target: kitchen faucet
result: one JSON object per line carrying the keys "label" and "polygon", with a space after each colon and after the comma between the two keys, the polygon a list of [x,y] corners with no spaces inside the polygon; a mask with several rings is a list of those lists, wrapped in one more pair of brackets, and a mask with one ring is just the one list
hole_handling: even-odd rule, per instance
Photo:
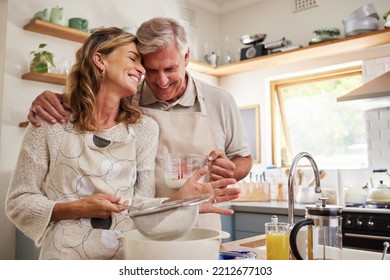
{"label": "kitchen faucet", "polygon": [[306,157],[309,161],[310,162],[314,172],[315,180],[315,190],[313,190],[317,193],[321,193],[320,181],[319,172],[316,163],[313,158],[309,153],[305,152],[301,152],[295,156],[290,169],[288,179],[288,222],[291,228],[294,224],[294,178],[295,170],[297,166],[299,161],[304,157]]}

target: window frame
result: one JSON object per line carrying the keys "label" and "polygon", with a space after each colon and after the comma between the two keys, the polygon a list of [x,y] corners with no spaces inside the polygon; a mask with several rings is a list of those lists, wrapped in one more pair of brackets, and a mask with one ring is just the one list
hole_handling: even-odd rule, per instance
{"label": "window frame", "polygon": [[[291,146],[288,132],[286,126],[285,115],[282,107],[279,106],[280,94],[279,88],[297,85],[312,82],[318,82],[330,79],[347,77],[357,75],[362,76],[363,72],[361,65],[354,66],[311,74],[297,76],[290,78],[279,79],[270,81],[270,92],[271,114],[271,120],[272,164],[278,166],[288,166],[293,159],[293,155],[291,150]],[[279,130],[284,131],[286,144],[287,148],[286,155],[287,158],[283,160],[282,156],[280,155],[281,147],[280,142],[281,142]],[[280,119],[281,125],[280,130],[278,127],[279,117]]]}

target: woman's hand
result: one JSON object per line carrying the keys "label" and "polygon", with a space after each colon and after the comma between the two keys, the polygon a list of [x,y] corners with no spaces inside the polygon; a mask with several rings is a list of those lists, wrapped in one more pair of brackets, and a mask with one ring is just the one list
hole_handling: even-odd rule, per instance
{"label": "woman's hand", "polygon": [[236,183],[236,180],[233,178],[219,179],[219,180],[202,184],[198,182],[200,178],[207,174],[208,170],[208,166],[205,166],[200,169],[192,176],[188,179],[184,185],[180,188],[178,192],[171,197],[167,202],[170,201],[182,199],[191,198],[208,195],[212,198],[208,201],[200,205],[200,213],[216,213],[224,215],[229,215],[233,214],[233,210],[227,209],[219,208],[216,204],[220,202],[224,202],[232,200],[238,198],[240,192],[240,188],[233,188],[228,186]]}
{"label": "woman's hand", "polygon": [[50,123],[54,123],[59,122],[64,123],[67,121],[68,115],[65,110],[66,106],[62,102],[62,95],[46,90],[42,93],[33,101],[28,114],[28,119],[33,125],[39,127],[41,123],[37,120],[36,115],[40,116],[42,118],[46,121]]}
{"label": "woman's hand", "polygon": [[102,193],[98,193],[75,201],[63,203],[58,202],[54,205],[52,212],[51,221],[56,221],[66,219],[95,218],[106,218],[110,216],[113,212],[118,213],[122,211],[128,207],[128,201],[120,203],[121,198],[118,196]]}

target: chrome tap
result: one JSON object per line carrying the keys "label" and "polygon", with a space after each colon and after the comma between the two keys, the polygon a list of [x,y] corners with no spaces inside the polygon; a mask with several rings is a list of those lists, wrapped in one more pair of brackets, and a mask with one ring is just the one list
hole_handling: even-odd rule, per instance
{"label": "chrome tap", "polygon": [[387,251],[390,246],[390,243],[386,241],[383,243],[383,247],[384,247],[383,249],[382,260],[385,260],[385,258]]}
{"label": "chrome tap", "polygon": [[309,153],[305,152],[301,152],[295,156],[290,169],[288,179],[288,222],[291,228],[294,224],[294,180],[295,170],[297,166],[299,161],[304,157],[306,157],[309,161],[310,162],[314,172],[315,180],[315,190],[316,194],[321,192],[320,181],[319,172],[316,163],[313,158]]}

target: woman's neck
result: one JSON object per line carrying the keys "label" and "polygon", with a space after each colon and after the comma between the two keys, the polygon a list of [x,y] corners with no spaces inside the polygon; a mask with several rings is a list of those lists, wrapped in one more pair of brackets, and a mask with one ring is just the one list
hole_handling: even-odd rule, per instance
{"label": "woman's neck", "polygon": [[95,115],[95,119],[96,123],[100,128],[107,129],[112,127],[118,124],[117,118],[119,109],[120,99],[117,100],[114,95],[104,97],[104,95],[98,94],[96,100]]}

